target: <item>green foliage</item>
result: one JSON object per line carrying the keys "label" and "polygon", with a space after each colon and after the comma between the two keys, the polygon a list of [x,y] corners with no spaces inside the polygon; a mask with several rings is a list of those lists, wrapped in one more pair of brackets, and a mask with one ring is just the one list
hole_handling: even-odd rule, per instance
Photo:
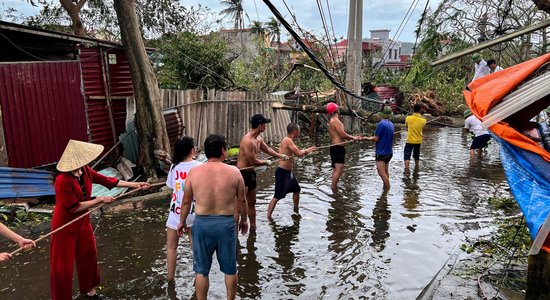
{"label": "green foliage", "polygon": [[[211,24],[217,21],[215,15],[211,13],[209,8],[200,5],[196,6],[184,6],[180,1],[166,0],[136,0],[136,10],[143,35],[147,38],[157,38],[165,34],[187,31],[199,34],[203,34],[210,30]],[[117,16],[113,7],[113,0],[87,0],[80,12],[81,20],[89,35],[101,34],[101,38],[106,38],[106,34],[113,39],[120,40]],[[22,22],[30,26],[59,31],[67,31],[63,27],[70,26],[71,21],[67,13],[61,6],[59,0],[27,0],[32,4],[41,8],[37,14],[27,18]]]}
{"label": "green foliage", "polygon": [[243,58],[236,59],[231,66],[231,73],[236,85],[240,86],[252,91],[270,92],[291,68],[286,64],[282,64],[277,52],[274,49],[265,47],[259,47],[259,53],[255,57],[243,59]]}
{"label": "green foliage", "polygon": [[[27,212],[21,209],[16,209],[11,213],[0,213],[0,217],[2,221],[6,226],[11,227],[15,227],[25,225],[35,225],[39,224],[43,222],[48,222],[52,219],[50,214],[46,214]],[[7,206],[0,206],[0,207],[5,208]]]}
{"label": "green foliage", "polygon": [[166,88],[184,89],[205,88],[210,88],[223,89],[233,84],[229,78],[230,62],[225,56],[227,51],[227,46],[224,41],[214,36],[201,37],[189,32],[183,32],[175,36],[164,38],[160,44],[161,59],[162,65],[159,69],[158,78],[161,87]]}

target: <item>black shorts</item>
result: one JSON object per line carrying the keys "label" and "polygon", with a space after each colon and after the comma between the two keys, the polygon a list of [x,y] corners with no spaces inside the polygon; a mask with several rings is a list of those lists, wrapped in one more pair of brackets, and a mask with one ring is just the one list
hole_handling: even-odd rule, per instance
{"label": "black shorts", "polygon": [[275,193],[274,198],[278,200],[283,199],[288,193],[293,192],[300,192],[301,189],[297,180],[293,173],[291,171],[278,167],[275,172]]}
{"label": "black shorts", "polygon": [[256,176],[256,172],[253,170],[240,170],[241,174],[244,180],[245,187],[248,187],[248,191],[251,191],[256,189],[257,185]]}
{"label": "black shorts", "polygon": [[376,154],[376,156],[375,160],[378,161],[384,161],[385,163],[389,163],[393,156],[393,155],[391,152],[390,154],[382,155]]}
{"label": "black shorts", "polygon": [[413,144],[407,143],[405,144],[404,153],[404,160],[410,160],[411,156],[411,152],[412,154],[412,155],[415,160],[419,160],[420,154],[420,145],[422,144]]}
{"label": "black shorts", "polygon": [[470,149],[480,149],[486,147],[490,138],[490,134],[484,134],[474,138],[474,139],[472,142]]}
{"label": "black shorts", "polygon": [[345,158],[346,150],[344,146],[339,145],[330,146],[331,165],[334,169],[336,163],[340,164],[344,164],[345,162]]}

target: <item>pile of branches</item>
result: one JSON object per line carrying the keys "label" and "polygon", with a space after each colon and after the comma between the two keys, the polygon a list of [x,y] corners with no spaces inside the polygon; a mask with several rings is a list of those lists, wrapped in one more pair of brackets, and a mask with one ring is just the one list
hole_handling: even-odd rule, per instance
{"label": "pile of branches", "polygon": [[442,102],[438,99],[436,93],[430,90],[426,90],[428,91],[414,93],[409,95],[408,102],[410,110],[412,110],[412,108],[416,103],[420,103],[422,105],[422,109],[423,113],[428,113],[435,117],[444,115],[446,111],[444,107]]}

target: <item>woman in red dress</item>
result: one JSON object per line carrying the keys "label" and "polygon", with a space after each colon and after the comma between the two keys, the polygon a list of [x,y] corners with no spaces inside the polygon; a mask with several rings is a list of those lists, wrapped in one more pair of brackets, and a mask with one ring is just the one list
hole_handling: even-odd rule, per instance
{"label": "woman in red dress", "polygon": [[[100,184],[110,189],[116,187],[141,188],[145,189],[149,188],[149,184],[144,182],[129,182],[110,177],[103,176],[92,169],[87,165],[101,154],[104,146],[74,140],[70,140],[57,166],[57,170],[61,172],[57,177],[55,181],[56,202],[51,225],[52,231],[64,225],[85,213],[94,206],[101,203],[110,203],[114,201],[113,197],[102,196],[91,199],[92,183]],[[89,216],[86,216],[54,234],[51,238],[50,281],[52,300],[72,300],[73,265],[76,262],[80,292],[86,299],[99,299],[96,290],[100,283],[99,269],[97,263],[97,254],[95,238]]]}

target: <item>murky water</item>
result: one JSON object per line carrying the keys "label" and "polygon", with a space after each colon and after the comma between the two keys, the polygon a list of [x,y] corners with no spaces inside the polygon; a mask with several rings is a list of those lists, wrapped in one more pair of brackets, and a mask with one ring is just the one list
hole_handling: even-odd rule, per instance
{"label": "murky water", "polygon": [[[330,188],[331,171],[328,151],[302,159],[297,163],[296,174],[302,186],[299,216],[292,213],[292,202],[289,196],[279,202],[274,214],[275,223],[269,224],[265,217],[268,203],[274,193],[273,168],[260,175],[258,198],[258,231],[240,237],[238,264],[239,280],[238,297],[246,299],[414,299],[443,265],[448,258],[467,239],[491,232],[494,213],[487,202],[490,197],[510,197],[494,143],[489,147],[487,155],[480,161],[470,162],[468,151],[470,140],[458,128],[428,128],[425,134],[419,173],[404,174],[402,158],[405,134],[396,137],[394,157],[390,164],[391,189],[386,193],[382,192],[382,183],[375,171],[373,143],[365,142],[348,147],[347,168],[341,180],[339,193],[333,194]],[[165,281],[165,207],[102,218],[96,233],[103,286],[100,291],[108,299],[190,299],[194,293],[191,251],[187,240],[180,241],[176,285],[170,288]],[[1,299],[48,299],[49,293],[48,242],[42,242],[40,249],[19,256],[9,263],[0,265]],[[215,262],[210,277],[209,299],[225,298],[223,275]]]}

